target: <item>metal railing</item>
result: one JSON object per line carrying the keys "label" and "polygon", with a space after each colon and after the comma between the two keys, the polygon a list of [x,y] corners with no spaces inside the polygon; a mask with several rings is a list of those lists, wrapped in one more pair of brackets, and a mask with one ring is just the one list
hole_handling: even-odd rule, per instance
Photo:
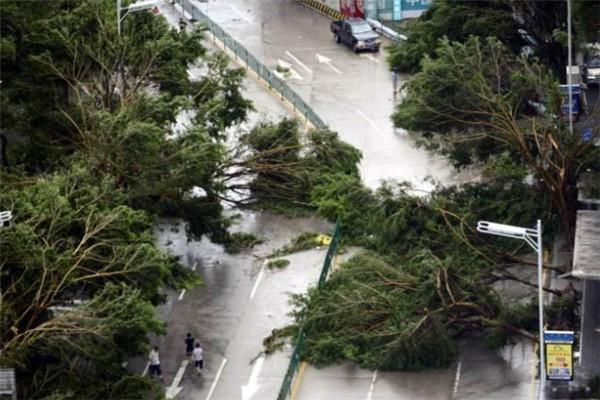
{"label": "metal railing", "polygon": [[319,116],[314,111],[295,91],[291,89],[287,83],[278,77],[266,66],[261,62],[241,44],[214,22],[197,6],[189,0],[176,0],[175,3],[182,8],[186,17],[204,24],[215,39],[220,41],[226,49],[230,51],[237,59],[243,61],[246,66],[255,72],[259,79],[262,79],[269,88],[279,94],[282,100],[287,100],[296,112],[301,115],[316,128],[326,128],[327,126]]}
{"label": "metal railing", "polygon": [[327,279],[332,266],[332,262],[338,247],[340,239],[340,224],[339,219],[336,223],[333,235],[327,252],[322,270],[319,279],[318,283],[318,287],[321,287]]}
{"label": "metal railing", "polygon": [[[301,327],[296,337],[294,349],[291,358],[290,363],[277,399],[278,400],[286,400],[291,392],[292,384],[300,364],[300,354],[304,347],[304,343],[306,335]],[[332,262],[338,247],[341,238],[340,223],[339,219],[338,219],[332,236],[318,282],[318,287],[321,287],[327,279],[332,267]]]}
{"label": "metal railing", "polygon": [[296,337],[294,349],[291,358],[283,383],[278,396],[276,400],[286,400],[291,392],[292,384],[295,376],[299,368],[301,362],[300,357],[300,353],[304,347],[305,333],[301,327]]}

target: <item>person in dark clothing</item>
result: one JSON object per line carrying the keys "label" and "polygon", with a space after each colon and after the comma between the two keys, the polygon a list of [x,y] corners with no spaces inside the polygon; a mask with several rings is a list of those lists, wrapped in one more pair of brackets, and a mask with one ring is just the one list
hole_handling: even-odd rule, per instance
{"label": "person in dark clothing", "polygon": [[186,354],[188,357],[191,356],[194,349],[194,339],[191,334],[192,333],[187,333],[187,335],[185,339],[186,349]]}

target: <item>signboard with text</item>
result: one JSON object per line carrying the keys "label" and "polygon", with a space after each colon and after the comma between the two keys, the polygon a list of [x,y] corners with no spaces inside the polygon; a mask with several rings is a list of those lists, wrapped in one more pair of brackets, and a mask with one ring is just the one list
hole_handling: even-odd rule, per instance
{"label": "signboard with text", "polygon": [[573,379],[573,350],[574,332],[570,331],[544,331],[544,340],[546,364],[546,375],[548,380],[557,381],[569,381]]}

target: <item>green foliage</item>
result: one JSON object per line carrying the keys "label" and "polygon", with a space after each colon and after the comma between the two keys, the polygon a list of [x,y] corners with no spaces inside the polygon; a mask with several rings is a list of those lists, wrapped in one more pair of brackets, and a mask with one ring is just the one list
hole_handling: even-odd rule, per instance
{"label": "green foliage", "polygon": [[420,62],[426,55],[433,57],[439,41],[444,37],[450,40],[462,42],[472,35],[483,37],[495,37],[507,44],[513,44],[517,49],[524,44],[518,33],[517,24],[512,18],[511,11],[509,4],[499,1],[491,3],[486,1],[477,1],[463,2],[451,0],[441,0],[433,3],[431,7],[418,19],[408,25],[405,33],[408,39],[390,47],[388,62],[392,69],[397,69],[402,72],[416,73],[420,68]]}
{"label": "green foliage", "polygon": [[[340,362],[346,358],[365,368],[389,370],[407,369],[412,370],[430,366],[444,366],[450,363],[456,352],[456,347],[451,338],[452,328],[443,324],[445,310],[437,309],[435,286],[431,280],[425,285],[420,285],[420,278],[386,263],[374,254],[363,253],[355,256],[334,273],[321,289],[312,289],[307,296],[296,297],[296,304],[305,307],[295,315],[307,334],[303,356],[317,366]],[[440,265],[425,255],[421,259],[414,258],[412,270],[418,270],[420,265],[435,271]],[[425,310],[425,314],[415,313],[416,309]],[[424,279],[429,280],[428,274],[420,274]]]}
{"label": "green foliage", "polygon": [[457,348],[457,339],[474,331],[484,331],[491,344],[500,345],[517,333],[531,337],[527,330],[536,330],[537,315],[529,306],[505,305],[490,285],[507,264],[504,254],[518,254],[523,251],[512,241],[495,240],[492,247],[487,247],[484,239],[473,228],[479,219],[491,219],[525,226],[543,215],[548,239],[555,223],[536,189],[521,182],[522,171],[508,161],[499,161],[507,164],[506,172],[485,183],[465,184],[459,187],[439,188],[427,197],[416,197],[410,193],[410,185],[390,183],[373,192],[363,186],[359,180],[348,176],[323,183],[313,192],[314,202],[323,216],[339,215],[342,221],[344,241],[373,251],[359,254],[340,266],[322,287],[313,289],[305,296],[294,296],[295,324],[283,330],[275,330],[265,343],[269,349],[277,348],[285,336],[294,334],[301,326],[307,334],[306,345],[301,355],[312,363],[323,365],[349,360],[370,369],[410,370],[448,365],[454,358]]}
{"label": "green foliage", "polygon": [[457,168],[467,164],[486,162],[491,154],[503,154],[502,158],[494,157],[485,169],[489,179],[496,179],[494,168],[499,167],[498,174],[519,173],[517,165],[523,164],[551,202],[553,211],[559,215],[562,229],[569,234],[573,234],[576,203],[575,186],[581,171],[596,166],[599,152],[575,135],[571,134],[565,124],[557,120],[560,107],[560,96],[557,83],[545,67],[534,60],[514,56],[497,39],[487,39],[484,43],[476,37],[471,37],[464,43],[442,41],[437,50],[437,59],[425,58],[423,68],[407,86],[406,100],[398,105],[393,117],[395,124],[418,133],[427,144],[452,157]]}
{"label": "green foliage", "polygon": [[448,151],[458,161],[457,153],[464,152],[468,161],[473,158],[482,159],[501,150],[516,151],[510,146],[504,146],[500,140],[493,140],[497,130],[505,128],[501,119],[503,114],[513,115],[521,113],[524,100],[536,100],[552,112],[557,113],[559,104],[557,86],[541,65],[513,56],[498,40],[490,39],[483,42],[476,37],[470,37],[464,44],[443,40],[437,48],[435,60],[426,56],[423,62],[423,68],[408,85],[406,99],[397,106],[393,118],[395,125],[416,132],[420,132],[427,138],[437,135],[447,138]]}
{"label": "green foliage", "polygon": [[262,240],[251,234],[240,232],[229,234],[227,239],[224,244],[226,251],[231,254],[236,254],[248,250],[252,249],[254,246],[263,242]]}
{"label": "green foliage", "polygon": [[227,57],[223,54],[215,54],[206,59],[207,74],[203,75],[201,79],[190,83],[190,92],[194,106],[195,115],[194,120],[195,125],[203,128],[212,137],[225,140],[225,129],[246,120],[248,111],[253,110],[252,102],[244,98],[241,92],[243,79],[245,75],[245,70],[241,68],[230,68]]}
{"label": "green foliage", "polygon": [[290,263],[290,261],[286,259],[276,259],[278,260],[273,260],[268,262],[267,264],[267,268],[272,269],[281,269],[287,267]]}
{"label": "green foliage", "polygon": [[283,247],[273,252],[269,257],[276,257],[294,253],[314,248],[318,246],[318,242],[317,238],[319,234],[311,232],[306,232],[297,236],[291,240],[289,244],[284,245]]}
{"label": "green foliage", "polygon": [[369,225],[369,216],[376,206],[373,193],[362,184],[358,176],[337,174],[323,175],[322,182],[316,186],[312,194],[312,202],[317,208],[318,213],[332,221],[339,217],[341,223],[344,228],[344,237],[361,237],[365,238],[370,234],[365,231],[365,227]]}
{"label": "green foliage", "polygon": [[[553,1],[476,1],[438,0],[418,19],[409,24],[405,33],[408,39],[391,46],[388,59],[391,69],[413,73],[422,69],[421,61],[428,56],[435,59],[435,50],[442,39],[464,43],[471,35],[483,39],[491,37],[498,39],[513,55],[530,54],[538,58],[563,80],[567,63],[567,46],[563,39],[566,35],[567,8],[565,3]],[[587,42],[597,41],[597,10],[600,10],[600,1],[573,0],[574,42],[575,49]]]}
{"label": "green foliage", "polygon": [[[145,213],[125,206],[126,194],[108,177],[98,180],[80,165],[64,172],[30,179],[7,177],[13,188],[2,192],[0,202],[3,208],[12,209],[14,218],[9,227],[3,228],[0,250],[3,256],[0,273],[2,312],[2,364],[16,366],[21,382],[30,382],[21,388],[25,398],[37,398],[59,394],[68,398],[110,398],[118,387],[144,397],[156,389],[147,379],[130,377],[119,365],[126,357],[145,350],[147,334],[163,332],[163,327],[154,314],[154,306],[163,299],[160,288],[167,284],[188,287],[197,283],[197,277],[176,264],[174,259],[161,253],[153,244],[152,228],[153,220]],[[84,302],[70,311],[53,311],[55,307],[69,306],[73,297]]]}
{"label": "green foliage", "polygon": [[311,193],[332,174],[359,179],[357,164],[361,158],[360,152],[351,146],[339,140],[337,134],[328,130],[314,130],[307,133],[306,143],[302,143],[300,127],[297,120],[284,119],[278,123],[262,123],[240,139],[246,147],[246,159],[244,166],[248,173],[255,176],[249,186],[254,199],[263,204],[283,204],[287,207],[311,207]]}

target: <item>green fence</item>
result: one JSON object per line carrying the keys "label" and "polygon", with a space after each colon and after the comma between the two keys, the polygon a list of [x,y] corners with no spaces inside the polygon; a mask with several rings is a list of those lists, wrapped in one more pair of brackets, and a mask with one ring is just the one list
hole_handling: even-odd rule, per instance
{"label": "green fence", "polygon": [[333,235],[327,252],[322,270],[319,279],[318,283],[318,287],[321,287],[323,285],[327,278],[332,266],[332,262],[338,247],[340,239],[340,224],[339,219],[336,223]]}
{"label": "green fence", "polygon": [[[300,365],[300,354],[304,346],[305,334],[301,327],[296,337],[295,344],[288,369],[278,396],[278,400],[286,400],[290,394],[292,383]],[[332,267],[332,262],[337,250],[340,240],[341,235],[340,230],[340,223],[338,219],[336,224],[320,275],[318,283],[318,287],[321,287],[325,282]]]}
{"label": "green fence", "polygon": [[284,81],[275,75],[268,67],[263,64],[243,46],[209,18],[200,8],[193,4],[188,0],[176,0],[178,7],[182,7],[186,14],[194,20],[201,22],[206,26],[211,33],[217,39],[240,60],[244,62],[247,67],[251,69],[268,85],[270,89],[277,92],[281,96],[282,100],[285,99],[290,103],[294,110],[300,114],[316,128],[325,128],[327,126],[308,104]]}
{"label": "green fence", "polygon": [[278,396],[277,400],[286,400],[290,393],[294,377],[298,370],[301,362],[300,357],[300,353],[304,346],[305,335],[303,330],[301,328],[296,337],[294,349],[291,358],[283,383]]}

